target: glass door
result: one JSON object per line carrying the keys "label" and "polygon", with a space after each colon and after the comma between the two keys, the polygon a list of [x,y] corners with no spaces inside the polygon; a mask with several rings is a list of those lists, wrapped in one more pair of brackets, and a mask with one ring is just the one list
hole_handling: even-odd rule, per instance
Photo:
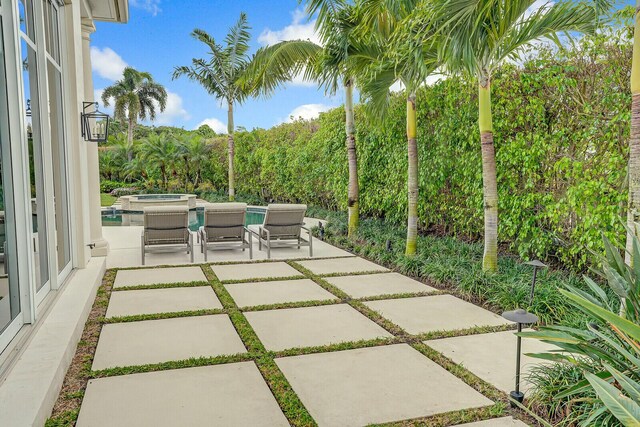
{"label": "glass door", "polygon": [[53,179],[55,222],[55,227],[58,282],[62,282],[71,269],[71,260],[69,208],[67,172],[67,158],[64,127],[64,102],[60,44],[61,15],[58,10],[58,6],[53,4],[50,0],[42,0],[44,13],[49,104],[49,115],[50,139]]}
{"label": "glass door", "polygon": [[9,106],[7,92],[7,83],[5,55],[2,19],[2,6],[0,3],[0,354],[23,324],[21,305],[20,284],[18,280],[15,217],[15,209],[13,191],[11,151],[10,143],[11,137],[9,122]]}
{"label": "glass door", "polygon": [[51,288],[50,282],[47,226],[44,163],[44,133],[47,117],[42,117],[48,110],[44,104],[38,77],[39,68],[46,65],[39,62],[37,38],[34,13],[34,0],[20,0],[18,4],[20,17],[20,43],[23,78],[23,95],[26,102],[26,110],[25,117],[27,133],[25,142],[28,146],[29,152],[29,167],[32,229],[31,248],[34,253],[36,285],[36,302],[40,303]]}

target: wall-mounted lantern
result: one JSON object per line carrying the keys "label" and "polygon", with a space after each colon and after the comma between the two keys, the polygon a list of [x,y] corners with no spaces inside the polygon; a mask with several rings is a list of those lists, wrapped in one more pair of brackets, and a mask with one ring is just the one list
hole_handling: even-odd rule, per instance
{"label": "wall-mounted lantern", "polygon": [[[109,115],[98,111],[98,102],[83,102],[83,111],[81,115],[82,138],[86,141],[101,143],[106,142],[108,138]],[[93,111],[88,111],[86,110],[93,108]]]}

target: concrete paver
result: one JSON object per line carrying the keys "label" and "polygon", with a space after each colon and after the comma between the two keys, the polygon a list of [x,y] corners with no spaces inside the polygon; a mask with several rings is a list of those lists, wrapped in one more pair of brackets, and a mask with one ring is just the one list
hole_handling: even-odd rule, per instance
{"label": "concrete paver", "polygon": [[117,272],[115,281],[113,287],[116,288],[131,286],[149,285],[173,283],[182,283],[198,281],[207,281],[206,277],[200,267],[194,266],[190,267],[153,268],[130,270],[121,270]]}
{"label": "concrete paver", "polygon": [[394,294],[407,293],[430,292],[436,291],[436,289],[398,273],[392,272],[385,273],[362,275],[330,277],[325,280],[337,287],[349,295],[354,298],[360,298]]}
{"label": "concrete paver", "polygon": [[526,424],[519,420],[517,420],[512,417],[501,417],[503,418],[498,418],[476,422],[457,425],[456,427],[528,427]]}
{"label": "concrete paver", "polygon": [[92,369],[96,370],[117,367],[140,365],[182,360],[194,357],[209,357],[226,354],[244,353],[246,350],[227,315],[201,316],[109,324],[103,326],[94,358]]}
{"label": "concrete paver", "polygon": [[199,286],[195,287],[170,288],[162,289],[150,289],[132,290],[113,292],[110,298],[108,309],[106,313],[106,318],[121,316],[164,313],[210,309],[222,309],[221,304],[211,286]]}
{"label": "concrete paver", "polygon": [[246,312],[245,316],[260,339],[268,350],[278,351],[290,348],[319,346],[352,341],[382,337],[391,337],[389,333],[360,313],[346,304],[250,312]]}
{"label": "concrete paver", "polygon": [[301,277],[304,275],[284,262],[266,262],[261,263],[234,264],[222,265],[212,265],[211,267],[219,280],[223,281],[230,280],[244,280],[248,281],[254,279],[260,279],[292,277]]}
{"label": "concrete paver", "polygon": [[350,258],[340,258],[311,260],[299,261],[298,263],[315,274],[321,275],[330,274],[343,274],[363,272],[383,271],[389,271],[388,269],[379,265],[359,257],[352,257]]}
{"label": "concrete paver", "polygon": [[450,373],[406,344],[393,345],[326,353],[321,353],[275,359],[277,364],[314,418],[320,426],[360,426],[372,423],[382,423],[426,416],[451,411],[492,405],[491,401]]}
{"label": "concrete paver", "polygon": [[512,323],[498,315],[475,305],[450,295],[435,295],[430,296],[411,298],[391,299],[366,302],[367,306],[376,311],[411,334],[417,334],[438,331],[456,330],[470,328],[477,326],[498,326]]}
{"label": "concrete paver", "polygon": [[299,280],[290,280],[231,284],[224,285],[239,307],[253,306],[274,304],[307,301],[314,301],[336,299],[334,295],[324,289],[310,279],[301,279]]}
{"label": "concrete paver", "polygon": [[[515,388],[516,338],[514,330],[501,332],[464,336],[426,341],[425,343],[467,369],[476,375],[504,392],[508,393]],[[523,338],[522,342],[521,379],[521,390],[527,390],[531,386],[526,380],[527,373],[533,366],[546,363],[542,360],[526,356],[525,353],[544,353],[558,347],[530,338]]]}
{"label": "concrete paver", "polygon": [[77,423],[77,427],[160,427],[217,425],[222,426],[289,426],[286,419],[253,361],[230,364],[163,371],[103,378],[90,380],[84,397]]}

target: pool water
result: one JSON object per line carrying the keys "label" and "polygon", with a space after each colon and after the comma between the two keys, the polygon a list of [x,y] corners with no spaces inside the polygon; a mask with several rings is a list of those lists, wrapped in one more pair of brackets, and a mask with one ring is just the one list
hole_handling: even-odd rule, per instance
{"label": "pool water", "polygon": [[[107,210],[102,210],[102,226],[143,226],[143,216],[142,212],[128,212],[116,210],[111,211]],[[189,227],[191,231],[197,231],[204,223],[204,209],[197,209],[189,211]],[[245,221],[246,225],[262,224],[264,219],[265,212],[261,209],[256,208],[252,208],[247,210]]]}

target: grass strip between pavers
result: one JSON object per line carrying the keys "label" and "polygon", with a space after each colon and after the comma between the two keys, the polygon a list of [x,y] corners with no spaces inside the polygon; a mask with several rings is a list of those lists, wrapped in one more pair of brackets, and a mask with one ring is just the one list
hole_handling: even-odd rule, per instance
{"label": "grass strip between pavers", "polygon": [[242,284],[246,283],[247,284],[259,282],[287,281],[305,279],[306,277],[301,274],[293,276],[271,277],[263,277],[243,279],[232,279],[220,281],[220,283],[224,285],[231,284]]}
{"label": "grass strip between pavers", "polygon": [[211,357],[204,357],[192,358],[175,361],[170,361],[152,364],[108,368],[101,370],[91,371],[90,375],[90,379],[152,372],[197,367],[232,363],[243,362],[251,360],[256,356],[249,353],[240,353],[231,355],[222,355]]}
{"label": "grass strip between pavers", "polygon": [[[377,270],[371,270],[369,271],[347,272],[328,273],[322,274],[311,273],[316,276],[326,278],[338,277],[351,276],[357,276],[368,275],[381,274],[390,273],[390,270],[383,270],[385,271]],[[299,265],[303,268],[307,269],[306,268],[301,265]]]}
{"label": "grass strip between pavers", "polygon": [[[90,325],[116,323],[226,313],[244,344],[248,352],[239,354],[197,358],[137,366],[119,367],[91,372],[91,366],[99,333],[94,330],[91,340],[79,342],[79,348],[90,348],[90,355],[81,354],[79,349],[73,362],[81,367],[73,372],[75,389],[62,390],[56,407],[61,408],[47,422],[47,427],[67,425],[72,426],[77,418],[88,379],[120,375],[249,361],[254,361],[287,419],[293,426],[316,426],[315,422],[275,362],[275,358],[355,349],[402,343],[407,343],[426,357],[435,362],[476,390],[494,401],[494,405],[475,409],[467,409],[415,419],[382,424],[386,426],[422,425],[429,426],[443,426],[485,420],[501,416],[510,415],[528,422],[533,422],[524,412],[508,408],[507,395],[422,342],[426,340],[501,331],[511,329],[510,325],[491,327],[477,327],[452,331],[439,331],[416,335],[412,335],[363,304],[367,301],[439,295],[444,291],[393,294],[353,299],[324,278],[351,275],[385,273],[380,271],[342,274],[316,275],[292,259],[286,263],[300,272],[301,276],[235,280],[220,282],[209,264],[198,264],[208,281],[122,287],[117,289],[112,288],[117,270],[111,269],[106,272],[92,310],[98,313],[85,324],[85,334]],[[281,351],[267,351],[242,312],[327,305],[346,303],[393,335],[393,337],[356,341],[312,347],[294,348]],[[104,318],[111,291],[200,286],[211,286],[222,305],[222,309],[201,310]],[[335,295],[337,299],[274,304],[239,308],[227,290],[225,284],[255,281],[295,280],[302,278],[309,278],[326,290]],[[246,262],[230,262],[221,264],[241,264]]]}
{"label": "grass strip between pavers", "polygon": [[254,360],[260,372],[267,384],[288,421],[295,426],[313,426],[317,425],[298,396],[293,390],[287,379],[277,366],[272,356],[269,355],[246,318],[238,308],[233,299],[224,286],[217,278],[210,266],[203,266],[202,270],[210,282],[223,307],[228,310],[231,321],[245,346],[249,352],[258,355]]}
{"label": "grass strip between pavers", "polygon": [[172,288],[193,287],[209,286],[209,283],[205,281],[194,281],[190,282],[181,282],[167,283],[155,284],[137,285],[133,285],[121,286],[116,288],[112,288],[112,291],[115,292],[135,290],[160,289]]}
{"label": "grass strip between pavers", "polygon": [[294,308],[313,307],[338,304],[342,301],[334,297],[334,299],[328,299],[308,301],[303,301],[269,304],[253,306],[248,306],[240,307],[241,312],[264,311]]}
{"label": "grass strip between pavers", "polygon": [[225,309],[204,309],[200,310],[191,310],[176,312],[170,312],[156,313],[110,317],[101,319],[102,323],[106,324],[121,323],[134,322],[152,320],[157,320],[174,318],[185,317],[192,317],[210,315],[223,314],[227,313]]}
{"label": "grass strip between pavers", "polygon": [[490,406],[478,408],[472,408],[448,412],[420,418],[380,424],[370,424],[370,426],[391,427],[416,426],[433,427],[440,427],[453,426],[461,424],[487,420],[504,416],[505,404],[502,402],[497,402]]}

